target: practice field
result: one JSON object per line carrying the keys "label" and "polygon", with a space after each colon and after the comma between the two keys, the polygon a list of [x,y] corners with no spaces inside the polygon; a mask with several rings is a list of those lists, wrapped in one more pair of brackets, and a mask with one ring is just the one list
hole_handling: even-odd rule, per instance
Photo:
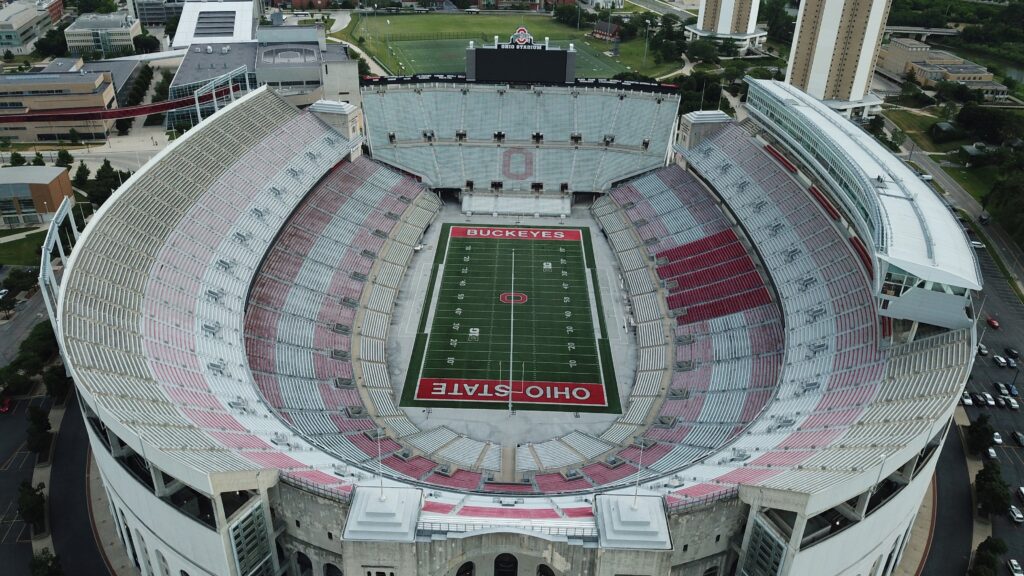
{"label": "practice field", "polygon": [[492,43],[495,35],[504,43],[519,25],[527,27],[537,43],[549,38],[552,45],[566,48],[572,42],[577,50],[576,63],[577,77],[608,77],[631,70],[654,76],[682,67],[682,61],[657,64],[653,56],[644,57],[644,39],[634,39],[620,44],[621,56],[613,58],[603,53],[612,49],[612,44],[587,35],[588,31],[566,26],[545,15],[508,14],[481,14],[476,16],[463,14],[375,15],[354,14],[350,25],[337,36],[347,41],[358,43],[394,74],[437,73],[463,73],[465,69],[465,50],[471,40],[477,43]]}
{"label": "practice field", "polygon": [[[445,73],[464,73],[466,50],[469,39],[455,40],[391,40],[388,44],[388,53],[383,59],[386,65],[401,74]],[[618,73],[626,71],[626,67],[600,52],[608,48],[603,42],[592,39],[575,43],[576,53],[576,72],[578,77],[611,77]],[[553,45],[567,48],[569,41],[552,41]]]}
{"label": "practice field", "polygon": [[618,413],[620,409],[610,351],[600,316],[599,289],[593,269],[588,229],[472,226],[450,225],[443,229],[434,271],[401,402],[402,406],[421,406],[507,409],[510,399],[514,409]]}

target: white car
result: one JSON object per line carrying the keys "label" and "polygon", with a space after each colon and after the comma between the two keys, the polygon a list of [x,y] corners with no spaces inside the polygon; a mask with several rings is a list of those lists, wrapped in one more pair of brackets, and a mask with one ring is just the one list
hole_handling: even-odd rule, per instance
{"label": "white car", "polygon": [[976,249],[982,249],[987,248],[985,244],[979,241],[971,241],[971,246]]}
{"label": "white car", "polygon": [[1009,559],[1007,562],[1008,567],[1012,576],[1024,576],[1024,570],[1022,570],[1020,563],[1015,559]]}
{"label": "white car", "polygon": [[973,406],[973,400],[968,392],[964,391],[962,395],[962,399],[961,401],[964,406]]}
{"label": "white car", "polygon": [[1013,398],[1012,398],[1007,397],[1006,401],[1011,410],[1019,410],[1019,404],[1017,400]]}
{"label": "white car", "polygon": [[986,392],[982,394],[985,399],[985,402],[988,407],[995,407],[995,401],[992,395]]}
{"label": "white car", "polygon": [[999,367],[1004,368],[1007,366],[1007,362],[1005,358],[999,355],[995,355],[993,358],[994,363]]}
{"label": "white car", "polygon": [[989,460],[993,460],[994,461],[998,460],[998,455],[993,447],[989,447],[986,452],[986,455]]}
{"label": "white car", "polygon": [[1002,445],[1003,444],[1003,440],[1000,433],[994,431],[992,439],[994,444],[998,445]]}
{"label": "white car", "polygon": [[0,289],[0,299],[1,299],[7,296],[9,292],[9,290],[7,289]]}
{"label": "white car", "polygon": [[1024,513],[1022,513],[1020,509],[1013,505],[1011,505],[1009,511],[1010,516],[1015,523],[1024,523]]}

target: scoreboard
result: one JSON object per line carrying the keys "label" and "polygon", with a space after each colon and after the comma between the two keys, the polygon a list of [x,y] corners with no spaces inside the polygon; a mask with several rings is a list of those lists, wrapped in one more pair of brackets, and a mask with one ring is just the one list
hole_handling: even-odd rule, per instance
{"label": "scoreboard", "polygon": [[542,44],[535,43],[526,28],[520,27],[510,38],[508,43],[496,43],[492,46],[470,46],[466,52],[467,80],[491,83],[503,83],[569,84],[575,82],[575,51],[562,49],[548,46],[546,42]]}

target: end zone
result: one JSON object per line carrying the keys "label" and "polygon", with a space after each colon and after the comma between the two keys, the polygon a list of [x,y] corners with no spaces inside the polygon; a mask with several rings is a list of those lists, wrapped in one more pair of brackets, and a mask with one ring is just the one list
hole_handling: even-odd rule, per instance
{"label": "end zone", "polygon": [[[548,382],[546,381],[518,381],[512,383],[512,403],[517,404],[538,404],[604,407],[608,406],[604,385],[599,383]],[[421,401],[466,401],[500,403],[508,403],[510,386],[508,381],[496,380],[425,378],[420,378],[417,383],[414,398]]]}

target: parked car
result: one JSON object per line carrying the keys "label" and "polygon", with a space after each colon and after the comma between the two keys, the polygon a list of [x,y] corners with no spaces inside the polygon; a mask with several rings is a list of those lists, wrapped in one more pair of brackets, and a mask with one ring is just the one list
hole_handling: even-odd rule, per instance
{"label": "parked car", "polygon": [[983,249],[986,247],[985,244],[979,241],[973,240],[975,241],[971,241],[971,246],[976,249]]}
{"label": "parked car", "polygon": [[1011,358],[1007,358],[1007,366],[1012,369],[1016,369],[1017,367],[1017,361]]}
{"label": "parked car", "polygon": [[978,355],[983,356],[987,356],[989,353],[988,347],[983,344],[979,343],[977,351]]}
{"label": "parked car", "polygon": [[1006,401],[1006,402],[1010,409],[1014,410],[1018,410],[1019,408],[1019,404],[1017,400],[1013,398],[1007,396]]}
{"label": "parked car", "polygon": [[1009,391],[1005,383],[999,382],[995,382],[994,385],[999,395],[1005,396],[1009,396]]}
{"label": "parked car", "polygon": [[973,406],[974,404],[973,400],[968,392],[963,392],[961,401],[964,406]]}
{"label": "parked car", "polygon": [[1009,384],[1008,387],[1010,394],[1010,396],[1016,397],[1020,396],[1017,389],[1014,384]]}
{"label": "parked car", "polygon": [[1019,351],[1013,348],[1008,347],[1003,350],[1008,358],[1018,359],[1020,355]]}
{"label": "parked car", "polygon": [[5,397],[0,400],[0,414],[6,414],[11,410],[12,406],[12,402],[10,397]]}
{"label": "parked car", "polygon": [[988,406],[985,398],[982,394],[976,393],[972,393],[972,397],[974,401],[974,405],[981,407]]}
{"label": "parked car", "polygon": [[992,316],[988,316],[986,321],[990,327],[997,330],[1000,328],[1000,324],[998,320]]}
{"label": "parked car", "polygon": [[994,448],[991,447],[987,449],[986,453],[986,457],[990,460],[996,461],[999,459],[997,454]]}
{"label": "parked car", "polygon": [[0,288],[0,299],[1,299],[5,297],[9,294],[9,290],[7,289]]}
{"label": "parked car", "polygon": [[999,355],[993,356],[993,360],[996,365],[1001,368],[1005,368],[1007,365],[1007,360],[1003,357]]}
{"label": "parked car", "polygon": [[1010,516],[1014,522],[1019,523],[1024,523],[1024,513],[1022,513],[1020,509],[1013,505],[1011,505],[1009,510]]}
{"label": "parked car", "polygon": [[981,394],[984,397],[985,403],[988,407],[995,407],[996,403],[994,399],[991,394],[986,392]]}
{"label": "parked car", "polygon": [[992,439],[994,444],[997,445],[1001,445],[1003,444],[1003,440],[1001,434],[998,432],[994,432],[993,435]]}
{"label": "parked car", "polygon": [[1008,559],[1007,563],[1011,576],[1024,576],[1024,570],[1022,570],[1020,563],[1015,559]]}
{"label": "parked car", "polygon": [[1024,446],[1024,434],[1016,430],[1012,432],[1013,439],[1014,438],[1018,445],[1023,446]]}
{"label": "parked car", "polygon": [[1006,397],[1001,396],[997,396],[995,399],[996,405],[1000,408],[1006,408],[1007,406]]}

